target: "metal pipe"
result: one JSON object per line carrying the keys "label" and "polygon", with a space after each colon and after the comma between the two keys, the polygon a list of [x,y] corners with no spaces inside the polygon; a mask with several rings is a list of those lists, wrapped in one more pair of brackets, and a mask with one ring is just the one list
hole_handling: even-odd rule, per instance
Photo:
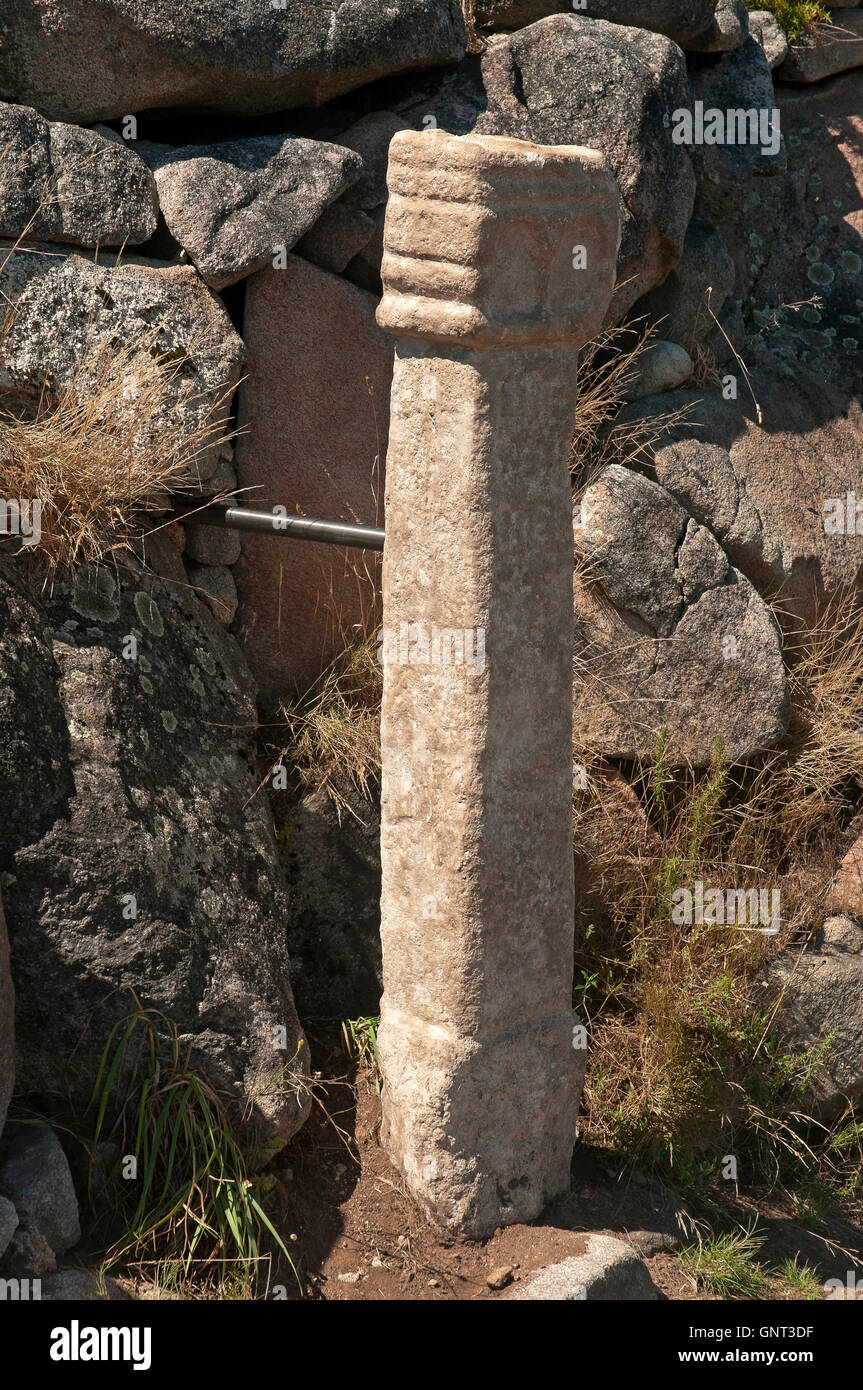
{"label": "metal pipe", "polygon": [[356,524],[316,519],[219,504],[209,504],[205,506],[190,505],[175,508],[174,519],[191,524],[203,524],[232,529],[267,532],[290,538],[379,551],[384,549],[385,530]]}

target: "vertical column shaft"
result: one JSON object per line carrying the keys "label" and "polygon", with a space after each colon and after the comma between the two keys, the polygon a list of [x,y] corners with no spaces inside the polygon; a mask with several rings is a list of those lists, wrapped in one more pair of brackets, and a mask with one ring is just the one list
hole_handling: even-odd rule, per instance
{"label": "vertical column shaft", "polygon": [[[567,147],[545,148],[507,139],[404,132],[392,142],[380,323],[397,338],[387,470],[383,659],[382,924],[385,984],[379,1042],[384,1080],[384,1141],[418,1199],[435,1222],[462,1235],[483,1235],[502,1223],[530,1219],[567,1186],[585,1052],[572,1044],[573,860],[571,835],[573,564],[568,448],[574,407],[577,348],[599,327],[613,287],[617,242],[617,189],[599,155]],[[575,269],[577,246],[586,250],[587,267]]]}

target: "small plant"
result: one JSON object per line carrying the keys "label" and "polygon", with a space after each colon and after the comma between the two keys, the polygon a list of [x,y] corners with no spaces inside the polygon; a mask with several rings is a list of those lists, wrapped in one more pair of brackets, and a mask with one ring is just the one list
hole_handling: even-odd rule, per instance
{"label": "small plant", "polygon": [[121,1262],[155,1267],[170,1286],[186,1282],[193,1268],[202,1284],[215,1283],[226,1297],[252,1297],[263,1271],[269,1269],[273,1247],[293,1267],[290,1255],[261,1203],[266,1179],[252,1179],[228,1107],[209,1082],[183,1059],[176,1027],[155,1011],[139,1008],[114,1026],[105,1046],[90,1105],[95,1114],[93,1153],[103,1139],[117,1143],[125,1164],[133,1159],[136,1180],[121,1183],[120,1211],[126,1230],[106,1257],[106,1269]]}
{"label": "small plant", "polygon": [[756,1299],[764,1296],[767,1280],[765,1273],[754,1261],[764,1241],[756,1236],[754,1224],[747,1228],[718,1236],[711,1234],[703,1238],[699,1243],[686,1246],[680,1252],[680,1264],[703,1291],[728,1299]]}
{"label": "small plant", "polygon": [[381,1077],[377,1039],[380,1017],[376,1016],[343,1021],[342,1026],[343,1045],[347,1056],[370,1074],[379,1098],[381,1094]]}
{"label": "small plant", "polygon": [[811,1266],[798,1264],[796,1255],[793,1260],[787,1259],[776,1269],[775,1276],[787,1285],[805,1300],[820,1300],[824,1297],[823,1283],[816,1272]]}
{"label": "small plant", "polygon": [[829,7],[825,8],[814,0],[747,0],[749,10],[766,10],[774,15],[789,40],[794,41],[810,28],[819,23],[829,23],[830,19]]}

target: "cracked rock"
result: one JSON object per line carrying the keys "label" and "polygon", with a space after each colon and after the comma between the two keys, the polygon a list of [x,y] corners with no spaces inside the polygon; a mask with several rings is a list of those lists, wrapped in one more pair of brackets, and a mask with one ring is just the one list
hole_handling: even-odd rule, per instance
{"label": "cracked rock", "polygon": [[[776,370],[753,373],[752,387],[763,414],[759,425],[752,398],[742,389],[738,400],[726,400],[721,391],[674,391],[624,408],[622,421],[686,409],[686,418],[663,432],[650,452],[657,479],[695,519],[715,535],[731,560],[766,597],[777,598],[783,611],[804,622],[812,622],[819,606],[838,590],[856,585],[863,574],[863,506],[859,520],[852,499],[850,527],[846,492],[858,469],[859,445],[863,420],[859,404],[845,400],[823,378],[798,366],[790,376]],[[840,532],[831,532],[825,523],[838,511],[845,523]]]}
{"label": "cracked rock", "polygon": [[321,141],[277,135],[264,135],[234,142],[181,148],[141,142],[137,147],[155,176],[163,216],[169,231],[211,287],[219,290],[271,264],[278,249],[290,250],[328,207],[362,175],[363,161],[354,151]]}
{"label": "cracked rock", "polygon": [[781,635],[771,611],[741,572],[733,567],[712,534],[690,516],[663,486],[614,464],[585,490],[576,527],[576,651],[577,715],[585,743],[606,756],[630,758],[652,754],[661,728],[668,729],[670,757],[702,766],[709,762],[720,739],[727,759],[738,760],[777,741],[788,723],[789,705]]}
{"label": "cracked rock", "polygon": [[154,181],[142,159],[132,150],[93,131],[62,123],[49,123],[33,108],[0,103],[0,236],[16,239],[25,235],[45,240],[90,247],[145,243],[155,232],[158,219],[158,201]]}

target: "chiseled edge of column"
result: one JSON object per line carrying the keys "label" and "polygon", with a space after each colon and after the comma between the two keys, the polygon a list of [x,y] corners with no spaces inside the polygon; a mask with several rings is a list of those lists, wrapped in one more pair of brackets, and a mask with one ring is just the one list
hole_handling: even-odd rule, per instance
{"label": "chiseled edge of column", "polygon": [[619,230],[617,186],[601,155],[574,147],[544,147],[497,137],[455,137],[439,132],[401,132],[391,143],[380,325],[397,339],[387,489],[387,539],[384,557],[384,627],[413,623],[489,631],[488,668],[472,677],[459,667],[384,663],[382,838],[384,986],[380,1046],[385,1085],[383,1140],[430,1219],[456,1234],[482,1236],[500,1224],[530,1219],[566,1188],[585,1056],[573,1048],[571,997],[573,906],[571,820],[572,537],[567,452],[575,401],[577,350],[602,324],[615,280]]}

